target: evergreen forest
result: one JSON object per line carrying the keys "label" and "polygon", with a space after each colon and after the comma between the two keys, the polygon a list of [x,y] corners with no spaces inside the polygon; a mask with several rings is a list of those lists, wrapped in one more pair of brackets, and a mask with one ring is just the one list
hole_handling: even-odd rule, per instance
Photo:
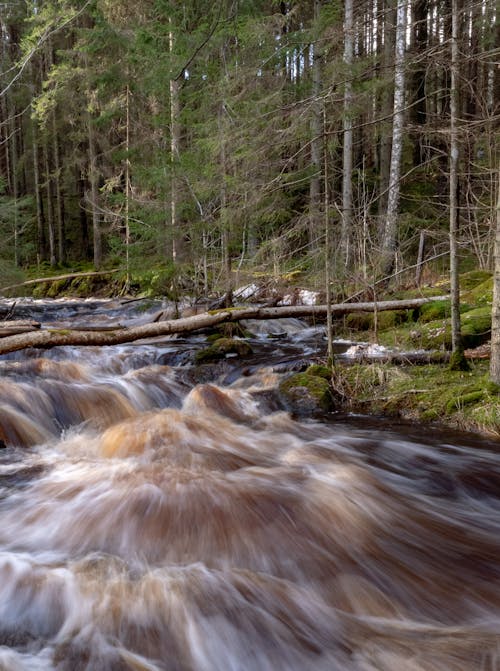
{"label": "evergreen forest", "polygon": [[499,36],[498,9],[494,0],[355,0],[174,2],[167,0],[12,0],[0,3],[0,273],[2,285],[61,270],[112,270],[121,273],[126,290],[144,286],[157,295],[183,291],[206,296],[216,288],[232,289],[240,277],[307,278],[308,286],[333,288],[334,297],[343,299],[361,292],[372,296],[392,279],[419,285],[451,270],[452,304],[458,305],[458,272],[473,269],[493,271],[497,241]]}

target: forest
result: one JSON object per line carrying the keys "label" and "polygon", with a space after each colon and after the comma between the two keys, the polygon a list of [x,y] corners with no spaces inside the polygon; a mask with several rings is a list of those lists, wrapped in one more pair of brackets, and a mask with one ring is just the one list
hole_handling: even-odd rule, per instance
{"label": "forest", "polygon": [[256,0],[185,1],[151,0],[13,0],[0,4],[0,284],[4,286],[61,271],[117,271],[124,291],[146,289],[155,294],[202,294],[234,288],[239,278],[276,278],[291,282],[300,277],[308,286],[326,290],[327,299],[340,301],[356,294],[372,300],[395,284],[422,286],[450,273],[453,349],[460,352],[460,272],[477,269],[494,273],[492,378],[500,383],[500,218],[498,206],[498,120],[499,48],[498,9],[494,0],[318,0],[263,3]]}

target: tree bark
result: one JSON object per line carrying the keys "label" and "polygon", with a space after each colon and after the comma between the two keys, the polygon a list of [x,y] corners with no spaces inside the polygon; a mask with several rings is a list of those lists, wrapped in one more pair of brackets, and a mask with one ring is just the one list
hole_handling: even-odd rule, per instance
{"label": "tree bark", "polygon": [[[171,170],[170,197],[170,230],[171,242],[170,240],[171,260],[175,264],[178,256],[179,224],[178,202],[179,200],[179,181],[177,173],[177,169],[180,147],[181,130],[180,119],[180,82],[171,75],[169,82],[170,128],[170,166]],[[173,57],[174,51],[174,34],[172,17],[169,17],[169,49],[171,57]]]}
{"label": "tree bark", "polygon": [[493,382],[500,385],[500,173],[499,171],[496,217],[495,259],[494,283],[493,292],[492,315],[491,355],[490,368],[490,375]]}
{"label": "tree bark", "polygon": [[404,124],[405,84],[405,45],[407,0],[398,0],[397,13],[394,84],[394,102],[391,158],[387,208],[382,246],[382,270],[384,275],[389,274],[393,267],[397,236],[397,226],[400,192],[401,161],[402,157]]}
{"label": "tree bark", "polygon": [[446,296],[416,299],[402,301],[384,301],[377,303],[346,303],[342,304],[309,306],[257,307],[246,307],[205,313],[185,318],[141,325],[129,328],[120,327],[113,331],[72,331],[68,329],[46,329],[35,332],[6,337],[0,340],[0,355],[32,347],[50,348],[56,346],[98,346],[122,344],[145,338],[149,338],[179,333],[187,333],[206,328],[213,327],[221,323],[252,319],[270,319],[286,317],[325,317],[329,309],[334,315],[342,315],[354,312],[372,312],[376,306],[377,311],[400,309],[412,309],[421,306],[430,301],[447,300]]}
{"label": "tree bark", "polygon": [[[450,243],[450,274],[451,296],[451,326],[452,350],[456,357],[463,357],[463,350],[461,333],[459,272],[458,247],[458,178],[459,146],[457,125],[458,111],[458,0],[452,0],[452,26],[451,49],[451,74],[450,97],[450,166],[449,189],[450,223],[449,235]],[[460,366],[458,361],[453,360],[453,366]]]}
{"label": "tree bark", "polygon": [[[388,193],[390,174],[392,134],[392,124],[389,119],[393,109],[394,80],[389,80],[388,74],[394,61],[396,11],[395,0],[387,0],[379,20],[383,25],[382,77],[385,81],[381,98],[380,116],[383,120],[380,125],[379,172],[379,193],[378,210],[381,223],[387,212]],[[383,224],[380,229],[383,235]]]}
{"label": "tree bark", "polygon": [[[312,46],[313,59],[312,68],[312,99],[310,128],[311,134],[311,163],[312,173],[309,191],[309,243],[311,251],[316,249],[320,229],[321,199],[322,161],[322,104],[319,97],[321,88],[321,58],[318,40]],[[314,0],[314,18],[315,22],[319,21],[320,5],[320,0]]]}
{"label": "tree bark", "polygon": [[100,224],[100,218],[98,209],[99,193],[98,183],[99,177],[97,159],[97,149],[94,132],[93,123],[90,110],[87,114],[87,124],[89,155],[89,177],[91,196],[91,201],[93,240],[93,260],[95,269],[98,271],[102,263],[102,240]]}
{"label": "tree bark", "polygon": [[345,0],[344,29],[344,61],[346,68],[344,92],[343,141],[342,201],[341,242],[342,263],[346,269],[350,263],[350,241],[352,233],[352,209],[353,205],[352,186],[353,152],[352,96],[352,66],[354,50],[353,32],[354,28],[353,11],[353,0]]}

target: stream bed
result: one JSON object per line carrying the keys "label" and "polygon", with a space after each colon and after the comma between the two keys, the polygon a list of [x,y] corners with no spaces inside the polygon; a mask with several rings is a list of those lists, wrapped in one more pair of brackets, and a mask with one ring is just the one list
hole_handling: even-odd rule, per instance
{"label": "stream bed", "polygon": [[[254,324],[254,356],[243,366],[230,359],[202,374],[193,367],[193,353],[206,344],[204,336],[160,338],[121,346],[27,350],[0,357],[0,581],[0,671],[498,671],[500,663],[500,443],[473,436],[352,416],[326,416],[309,420],[293,418],[276,400],[275,388],[293,362],[325,354],[324,331],[295,320]],[[19,313],[59,327],[75,324],[140,323],[159,306],[107,301],[30,301],[18,304]]]}

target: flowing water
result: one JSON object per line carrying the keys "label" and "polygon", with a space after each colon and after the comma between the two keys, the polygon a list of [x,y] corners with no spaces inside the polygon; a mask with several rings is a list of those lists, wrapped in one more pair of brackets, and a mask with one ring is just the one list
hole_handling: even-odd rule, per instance
{"label": "flowing water", "polygon": [[[256,358],[242,371],[227,362],[215,369],[220,378],[199,384],[187,360],[203,339],[162,339],[123,347],[32,350],[0,358],[0,509],[0,669],[7,671],[142,671],[493,671],[500,668],[500,443],[401,427],[399,431],[359,418],[298,421],[278,407],[272,392],[285,364],[325,346],[319,331],[291,322],[279,326],[290,335],[279,340],[256,339]],[[29,307],[43,310],[56,323],[147,319],[145,315],[108,304],[55,304]]]}

